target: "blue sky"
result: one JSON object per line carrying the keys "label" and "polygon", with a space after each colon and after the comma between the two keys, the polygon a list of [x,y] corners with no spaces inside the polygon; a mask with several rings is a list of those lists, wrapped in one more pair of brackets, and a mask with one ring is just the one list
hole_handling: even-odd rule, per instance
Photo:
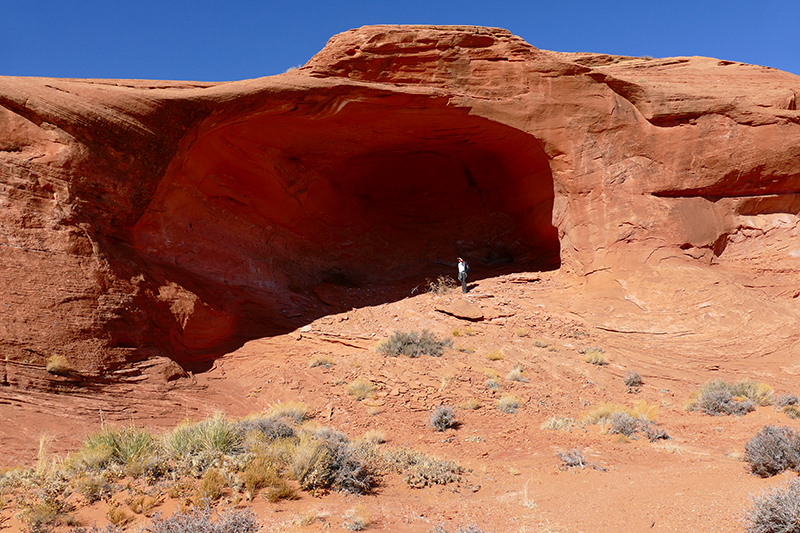
{"label": "blue sky", "polygon": [[770,66],[800,74],[800,0],[721,1],[717,0],[628,1],[578,0],[391,1],[319,0],[273,1],[229,0],[225,2],[210,1],[132,0],[0,0],[0,75],[94,78],[127,78],[220,81],[244,79],[277,74],[307,61],[336,33],[367,24],[463,24],[505,27],[538,48],[567,52],[580,51],[655,57],[698,55]]}

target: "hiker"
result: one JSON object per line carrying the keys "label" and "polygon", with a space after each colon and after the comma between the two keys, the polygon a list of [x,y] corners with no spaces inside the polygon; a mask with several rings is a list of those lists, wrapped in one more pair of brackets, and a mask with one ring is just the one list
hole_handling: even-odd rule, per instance
{"label": "hiker", "polygon": [[458,279],[461,283],[462,287],[462,293],[467,293],[467,275],[469,271],[469,267],[467,263],[463,259],[459,257],[458,260]]}

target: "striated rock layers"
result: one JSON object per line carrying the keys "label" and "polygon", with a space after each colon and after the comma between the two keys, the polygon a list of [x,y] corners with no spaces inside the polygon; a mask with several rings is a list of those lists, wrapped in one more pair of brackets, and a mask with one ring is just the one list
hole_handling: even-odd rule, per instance
{"label": "striated rock layers", "polygon": [[[785,276],[761,291],[771,298],[794,298],[800,249],[796,234],[800,201],[800,77],[773,69],[697,57],[658,59],[558,53],[537,49],[505,30],[474,27],[374,26],[338,34],[303,67],[278,76],[228,83],[0,78],[0,340],[6,383],[35,387],[49,356],[66,355],[75,374],[91,377],[141,360],[166,357],[186,366],[225,353],[247,339],[296,326],[337,305],[364,305],[404,295],[425,278],[452,271],[456,255],[466,256],[476,277],[491,275],[495,268],[522,271],[557,267],[580,281],[602,272],[620,284],[666,261],[742,280],[770,270]],[[165,380],[181,372],[161,369]]]}

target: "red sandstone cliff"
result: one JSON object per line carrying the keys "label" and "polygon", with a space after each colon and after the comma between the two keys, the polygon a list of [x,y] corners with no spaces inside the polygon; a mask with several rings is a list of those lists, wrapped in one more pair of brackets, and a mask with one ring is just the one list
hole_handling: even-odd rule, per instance
{"label": "red sandstone cliff", "polygon": [[[226,352],[246,340],[308,321],[338,304],[365,305],[397,296],[391,290],[449,270],[456,254],[467,256],[476,275],[490,276],[494,268],[533,270],[557,266],[617,302],[606,327],[630,327],[679,329],[687,323],[712,324],[720,334],[757,316],[774,331],[795,321],[800,249],[797,238],[800,205],[800,77],[773,69],[702,58],[649,59],[540,51],[504,30],[487,28],[376,26],[338,34],[304,67],[279,76],[228,83],[0,78],[0,339],[6,384],[49,387],[44,362],[54,354],[67,355],[79,380],[137,361],[166,356],[185,365]],[[756,288],[720,303],[721,309],[745,310],[749,318],[715,321],[696,310],[677,321],[658,318],[679,313],[686,302],[732,291]],[[164,359],[158,374],[168,380],[182,372]]]}

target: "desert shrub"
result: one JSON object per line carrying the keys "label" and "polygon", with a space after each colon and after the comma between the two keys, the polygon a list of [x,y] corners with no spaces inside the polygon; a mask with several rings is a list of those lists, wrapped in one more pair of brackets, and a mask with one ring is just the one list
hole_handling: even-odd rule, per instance
{"label": "desert shrub", "polygon": [[273,458],[259,455],[255,457],[248,463],[243,472],[242,478],[246,490],[253,498],[263,488],[270,485],[276,480],[280,478],[278,467]]}
{"label": "desert shrub", "polygon": [[165,438],[164,443],[166,449],[173,457],[180,458],[204,452],[227,454],[240,448],[243,437],[237,424],[224,418],[220,413],[211,418],[208,418],[196,423],[186,423],[179,426]]}
{"label": "desert shrub", "polygon": [[638,372],[632,371],[628,371],[625,376],[623,380],[626,387],[629,392],[636,392],[642,386],[643,382],[641,376]]}
{"label": "desert shrub", "polygon": [[294,428],[281,419],[268,416],[266,417],[249,417],[236,422],[235,426],[240,439],[244,439],[249,435],[255,435],[269,442],[281,439],[285,439],[294,437],[296,433]]}
{"label": "desert shrub", "polygon": [[526,383],[530,382],[526,376],[525,378],[524,372],[521,366],[517,365],[508,373],[507,378],[508,380]]}
{"label": "desert shrub", "polygon": [[730,384],[722,380],[714,380],[703,385],[700,389],[695,400],[689,408],[701,411],[705,414],[716,416],[723,415],[733,415],[740,416],[754,410],[756,405],[768,405],[772,403],[772,388],[764,383],[749,381],[741,381]]}
{"label": "desert shrub", "polygon": [[384,431],[375,429],[366,431],[362,438],[363,440],[371,444],[375,445],[384,443],[387,439]]}
{"label": "desert shrub", "polygon": [[288,417],[299,423],[306,419],[308,416],[308,406],[303,402],[291,400],[289,401],[282,401],[275,404],[269,409],[269,416],[277,418]]}
{"label": "desert shrub", "polygon": [[375,387],[373,383],[368,380],[361,378],[357,378],[346,387],[346,392],[356,400],[360,401],[373,396],[375,391]]}
{"label": "desert shrub", "polygon": [[575,426],[576,422],[574,418],[554,416],[550,418],[540,426],[540,429],[545,430],[558,430],[569,431]]}
{"label": "desert shrub", "polygon": [[121,528],[112,524],[108,524],[105,528],[101,528],[95,525],[94,525],[89,528],[81,527],[77,527],[72,530],[72,533],[123,533],[124,529]]}
{"label": "desert shrub", "polygon": [[455,529],[451,531],[446,528],[443,523],[433,526],[432,533],[487,533],[482,529],[475,525],[460,526]]}
{"label": "desert shrub", "polygon": [[152,497],[145,494],[141,494],[139,495],[130,497],[126,502],[130,509],[136,514],[142,514],[149,517],[153,514],[153,509],[161,502],[159,498]]}
{"label": "desert shrub", "polygon": [[745,461],[749,463],[752,473],[761,477],[769,477],[788,470],[797,470],[800,465],[800,434],[791,428],[768,425],[764,427],[745,444]]}
{"label": "desert shrub", "polygon": [[112,504],[109,507],[106,513],[106,517],[112,525],[122,528],[133,520],[133,517],[126,512],[121,506]]}
{"label": "desert shrub", "polygon": [[358,508],[348,511],[345,516],[342,523],[343,528],[349,531],[361,531],[365,529],[371,524],[368,516],[360,505]]}
{"label": "desert shrub", "polygon": [[359,449],[350,442],[344,434],[334,431],[327,431],[303,435],[297,446],[290,469],[293,476],[304,490],[316,491],[330,489],[341,492],[359,494],[369,493],[377,481],[372,469],[359,453]]}
{"label": "desert shrub", "polygon": [[783,394],[774,397],[774,404],[779,408],[784,408],[788,406],[793,406],[798,405],[800,401],[797,396],[791,393]]}
{"label": "desert shrub", "polygon": [[59,355],[54,355],[49,357],[46,363],[46,372],[57,375],[67,375],[70,371],[70,366],[68,361],[65,356]]}
{"label": "desert shrub", "polygon": [[436,280],[427,280],[428,288],[428,292],[441,295],[449,292],[458,286],[457,282],[449,276],[439,275]]}
{"label": "desert shrub", "polygon": [[519,407],[519,402],[515,396],[509,395],[505,395],[499,399],[497,403],[497,408],[505,413],[514,414],[518,411]]}
{"label": "desert shrub", "polygon": [[403,332],[397,331],[378,345],[377,350],[388,355],[404,355],[414,358],[424,354],[435,357],[442,355],[444,348],[453,346],[452,340],[448,339],[442,340],[438,340],[433,333],[424,329],[422,333],[414,332]]}
{"label": "desert shrub", "polygon": [[761,382],[746,380],[730,383],[729,389],[732,396],[738,398],[743,398],[758,406],[765,406],[773,404],[773,390],[771,386]]}
{"label": "desert shrub", "polygon": [[515,335],[518,337],[527,337],[529,333],[530,332],[526,329],[524,328],[520,328],[515,331]]}
{"label": "desert shrub", "polygon": [[632,417],[644,419],[649,421],[655,418],[658,412],[658,405],[649,403],[645,399],[635,403],[633,407],[631,408],[611,403],[602,403],[590,411],[581,419],[581,423],[588,424],[604,425],[610,423],[613,413],[626,413]]}
{"label": "desert shrub", "polygon": [[583,356],[584,361],[588,363],[600,366],[608,364],[604,354],[603,349],[599,347],[590,347],[580,351]]}
{"label": "desert shrub", "polygon": [[485,356],[486,359],[492,361],[502,360],[503,358],[502,354],[498,351],[495,350],[488,352]]}
{"label": "desert shrub", "polygon": [[398,448],[384,453],[383,458],[389,468],[403,475],[405,483],[414,488],[422,488],[427,486],[442,485],[459,481],[464,469],[454,462],[435,458],[421,452],[405,448]]}
{"label": "desert shrub", "polygon": [[538,339],[533,342],[533,346],[539,348],[546,348],[549,346],[547,342],[543,340],[539,339]]}
{"label": "desert shrub", "polygon": [[776,487],[768,489],[759,495],[754,497],[752,507],[746,516],[747,526],[747,533],[800,533],[800,480],[792,478],[784,489]]}
{"label": "desert shrub", "polygon": [[195,493],[195,500],[206,504],[207,505],[217,500],[222,496],[222,492],[227,485],[225,477],[219,469],[215,468],[208,468],[205,472]]}
{"label": "desert shrub", "polygon": [[133,426],[113,428],[108,427],[87,438],[70,464],[87,468],[101,468],[111,463],[123,465],[133,465],[144,460],[156,452],[157,444],[155,439],[147,430]]}
{"label": "desert shrub", "polygon": [[486,380],[485,385],[488,390],[494,391],[498,391],[502,388],[500,382],[496,379],[492,378]]}
{"label": "desert shrub", "polygon": [[162,518],[158,515],[147,529],[148,533],[254,533],[260,529],[255,516],[249,509],[231,509],[219,514],[217,522],[213,520],[210,508],[199,509],[195,508],[185,513],[177,512],[170,518]]}
{"label": "desert shrub", "polygon": [[478,410],[481,406],[481,402],[476,398],[471,398],[466,400],[460,404],[460,408],[464,410]]}
{"label": "desert shrub", "polygon": [[107,479],[102,475],[87,475],[76,478],[73,482],[75,489],[83,495],[87,502],[92,503],[111,495],[113,488]]}
{"label": "desert shrub", "polygon": [[582,451],[578,447],[571,450],[560,450],[556,452],[556,456],[560,459],[562,463],[561,468],[584,468],[588,463]]}
{"label": "desert shrub", "polygon": [[716,416],[723,415],[735,415],[740,416],[754,410],[754,406],[752,402],[735,398],[731,391],[731,385],[721,380],[716,380],[703,385],[698,393],[696,401],[693,409],[702,411],[704,414]]}
{"label": "desert shrub", "polygon": [[630,438],[632,436],[638,431],[649,425],[649,421],[634,417],[624,412],[616,412],[611,414],[609,421],[609,428],[608,432],[611,434],[620,434]]}
{"label": "desert shrub", "polygon": [[796,419],[800,418],[800,408],[794,405],[788,405],[783,407],[783,411],[789,419]]}
{"label": "desert shrub", "polygon": [[457,426],[456,413],[455,409],[449,406],[441,405],[434,409],[430,417],[430,425],[437,431],[444,431],[450,428],[453,428]]}
{"label": "desert shrub", "polygon": [[329,355],[320,354],[312,357],[309,362],[309,367],[312,368],[319,367],[330,368],[334,363],[333,359]]}

